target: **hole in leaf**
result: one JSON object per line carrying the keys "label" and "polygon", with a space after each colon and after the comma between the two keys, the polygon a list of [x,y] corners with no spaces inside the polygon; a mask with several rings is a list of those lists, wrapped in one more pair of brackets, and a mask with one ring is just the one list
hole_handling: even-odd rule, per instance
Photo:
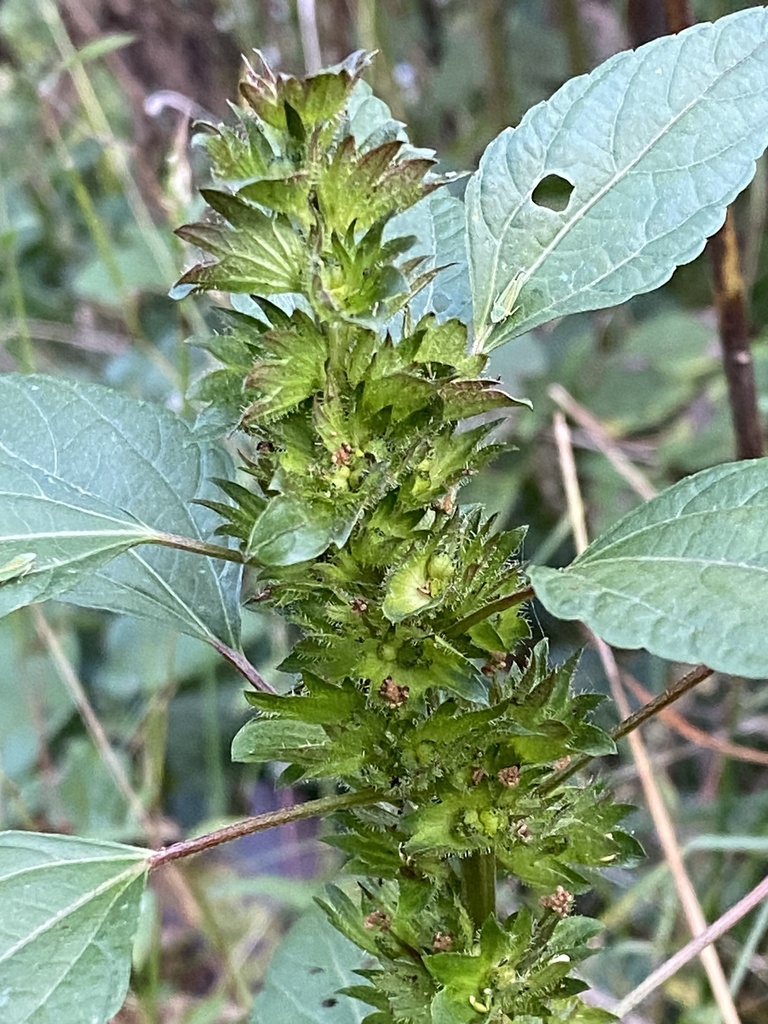
{"label": "hole in leaf", "polygon": [[570,181],[556,174],[550,174],[543,178],[532,192],[532,201],[537,205],[558,212],[564,211],[568,205],[574,186]]}

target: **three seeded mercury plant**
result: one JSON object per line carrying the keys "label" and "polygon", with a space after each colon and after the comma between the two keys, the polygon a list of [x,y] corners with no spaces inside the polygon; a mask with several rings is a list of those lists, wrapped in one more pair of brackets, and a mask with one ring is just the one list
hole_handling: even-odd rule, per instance
{"label": "three seeded mercury plant", "polygon": [[[461,505],[461,485],[503,449],[493,438],[510,409],[524,404],[484,374],[490,350],[555,317],[616,304],[660,285],[722,225],[727,206],[748,183],[768,139],[768,11],[751,9],[620,55],[568,84],[489,145],[462,198],[361,80],[371,55],[362,53],[305,80],[248,65],[234,127],[202,126],[216,184],[203,192],[209,214],[178,232],[206,255],[180,279],[180,292],[214,290],[225,326],[205,344],[217,362],[191,396],[205,407],[197,424],[98,386],[34,375],[0,377],[0,613],[50,598],[151,618],[206,640],[245,675],[254,715],[233,741],[236,761],[284,762],[284,781],[325,780],[337,794],[157,851],[80,838],[13,832],[0,834],[0,1000],[3,1022],[107,1022],[125,999],[140,899],[149,871],[224,840],[295,817],[322,814],[358,885],[330,889],[323,905],[333,925],[370,956],[347,995],[368,1005],[367,1024],[595,1024],[615,1018],[579,999],[586,986],[573,972],[600,927],[571,911],[597,868],[628,862],[642,852],[620,825],[627,810],[577,768],[614,749],[613,739],[589,720],[600,696],[572,690],[575,660],[552,666],[545,641],[533,645],[523,609],[534,592],[554,616],[581,620],[607,642],[750,677],[768,676],[762,617],[768,604],[768,459],[722,465],[688,478],[625,517],[563,571],[519,564],[524,527],[503,533],[478,505]],[[290,694],[276,694],[241,652],[241,605],[276,608],[301,634],[282,669],[296,675]],[[497,878],[518,880],[518,909],[509,916],[496,912]],[[235,431],[240,455],[235,468],[222,441]]]}

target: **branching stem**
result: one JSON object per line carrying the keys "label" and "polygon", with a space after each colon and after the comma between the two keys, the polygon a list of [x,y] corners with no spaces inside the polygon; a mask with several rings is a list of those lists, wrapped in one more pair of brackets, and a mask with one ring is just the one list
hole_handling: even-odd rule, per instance
{"label": "branching stem", "polygon": [[324,815],[356,805],[376,803],[380,796],[372,790],[362,790],[357,792],[326,797],[248,818],[198,837],[176,843],[152,853],[148,859],[149,869],[153,870],[173,861],[200,853],[238,838],[298,820]]}

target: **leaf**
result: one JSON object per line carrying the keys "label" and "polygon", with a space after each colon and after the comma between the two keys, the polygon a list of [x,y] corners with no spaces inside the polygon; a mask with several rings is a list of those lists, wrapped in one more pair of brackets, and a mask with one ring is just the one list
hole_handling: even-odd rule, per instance
{"label": "leaf", "polygon": [[[464,203],[443,189],[427,196],[411,208],[396,216],[388,223],[384,236],[385,240],[412,235],[415,241],[402,257],[402,261],[425,257],[418,269],[420,274],[442,267],[409,302],[408,307],[413,325],[429,313],[434,313],[440,323],[455,317],[465,323],[471,322],[472,303],[468,270],[465,234]],[[399,313],[395,320],[403,320]]]}
{"label": "leaf", "polygon": [[354,138],[359,151],[365,152],[384,142],[397,139],[407,143],[408,137],[403,123],[393,118],[391,112],[385,102],[373,94],[372,88],[366,81],[360,80],[355,84],[348,101],[346,111],[349,120],[348,131]]}
{"label": "leaf", "polygon": [[233,196],[209,188],[201,193],[208,203],[235,226],[231,227],[203,223],[189,224],[175,230],[177,235],[217,257],[217,262],[195,265],[181,277],[177,285],[192,284],[199,290],[211,288],[234,292],[267,294],[300,291],[306,256],[304,241],[295,232],[288,218],[283,216],[273,217]]}
{"label": "leaf", "polygon": [[340,547],[345,543],[358,515],[358,510],[337,511],[330,503],[312,503],[295,495],[278,495],[269,504],[254,524],[248,543],[247,552],[248,558],[265,565],[291,565],[318,557],[333,543]]}
{"label": "leaf", "polygon": [[[2,713],[0,717],[0,764],[3,772],[20,786],[24,785],[30,774],[35,773],[44,750],[73,713],[72,701],[62,686],[49,656],[36,640],[30,618],[17,616],[0,620],[0,646],[5,684],[2,688]],[[61,638],[67,656],[77,660],[77,640],[70,632],[64,632]],[[12,803],[6,808],[4,821],[15,822],[16,809]],[[54,813],[53,809],[45,808],[50,820]]]}
{"label": "leaf", "polygon": [[104,1024],[120,1009],[127,991],[131,966],[131,952],[147,870],[147,851],[119,844],[37,833],[0,832],[0,1003],[4,1024],[48,1024],[52,1021],[87,1021],[91,1024]]}
{"label": "leaf", "polygon": [[527,571],[539,599],[552,614],[564,619],[580,619],[601,638],[620,648],[644,648],[662,657],[685,663],[703,662],[717,671],[757,678],[768,677],[768,659],[763,622],[768,599],[768,458],[720,465],[687,478],[623,518],[562,571],[534,566]]}
{"label": "leaf", "polygon": [[338,993],[339,989],[359,981],[354,972],[363,966],[365,956],[351,941],[341,934],[316,910],[301,918],[280,945],[267,971],[264,987],[254,1002],[251,1024],[358,1024],[368,1012],[362,1004]]}
{"label": "leaf", "polygon": [[429,571],[430,553],[422,550],[411,554],[403,564],[396,569],[388,579],[386,593],[382,608],[383,615],[392,623],[397,623],[410,616],[439,604],[442,591],[436,588],[433,595]]}
{"label": "leaf", "polygon": [[[239,730],[232,741],[231,756],[233,761],[263,763],[274,760],[289,761],[299,750],[306,756],[319,755],[320,760],[327,760],[323,749],[328,743],[327,735],[321,726],[298,721],[258,717],[250,720]],[[312,760],[318,760],[318,756],[314,756]]]}
{"label": "leaf", "polygon": [[35,555],[23,574],[0,584],[0,615],[22,605],[56,596],[72,603],[164,621],[176,629],[210,641],[215,638],[237,648],[239,633],[239,566],[153,545],[138,551],[125,549],[166,532],[202,540],[216,529],[220,517],[192,502],[200,498],[213,498],[217,492],[207,478],[232,476],[229,458],[223,449],[198,440],[188,425],[170,412],[99,386],[34,375],[7,374],[0,379],[0,561],[6,566],[22,555]]}
{"label": "leaf", "polygon": [[126,514],[65,481],[42,472],[28,463],[22,464],[0,447],[0,550],[5,560],[0,568],[0,614],[5,614],[30,603],[58,596],[71,589],[83,575],[96,569],[130,547],[157,539],[161,535]]}
{"label": "leaf", "polygon": [[59,69],[59,73],[68,71],[75,67],[80,66],[131,45],[137,38],[136,33],[128,32],[117,32],[91,40],[62,62]]}
{"label": "leaf", "polygon": [[[611,306],[664,284],[678,265],[691,261],[723,222],[726,207],[751,180],[756,161],[768,142],[768,10],[747,10],[616,55],[589,75],[569,80],[550,100],[531,109],[516,129],[506,129],[487,149],[465,195],[478,349],[487,350],[546,321],[569,313]],[[554,180],[574,186],[564,210],[537,204],[533,197],[538,185]]]}

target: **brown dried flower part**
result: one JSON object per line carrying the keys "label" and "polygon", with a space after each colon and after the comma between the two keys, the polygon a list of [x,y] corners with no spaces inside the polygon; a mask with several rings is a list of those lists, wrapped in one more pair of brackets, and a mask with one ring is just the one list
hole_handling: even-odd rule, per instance
{"label": "brown dried flower part", "polygon": [[343,442],[336,451],[332,454],[331,459],[332,464],[337,465],[347,465],[350,461],[353,450],[352,446],[346,442]]}
{"label": "brown dried flower part", "polygon": [[530,842],[532,835],[525,819],[520,819],[515,823],[514,830],[514,835],[518,838],[525,842]]}
{"label": "brown dried flower part", "polygon": [[540,897],[539,902],[542,907],[554,911],[558,916],[563,917],[567,916],[572,907],[574,896],[562,886],[558,885],[555,893],[550,895]]}
{"label": "brown dried flower part", "polygon": [[492,676],[498,671],[505,668],[507,656],[505,652],[493,651],[489,653],[489,659],[487,663],[481,667],[481,671],[487,676]]}
{"label": "brown dried flower part", "polygon": [[509,788],[513,788],[519,784],[521,775],[519,766],[510,766],[500,770],[497,774],[498,779],[501,784]]}
{"label": "brown dried flower part", "polygon": [[454,486],[439,499],[433,503],[433,507],[437,510],[442,512],[449,516],[453,514],[456,502],[456,489]]}
{"label": "brown dried flower part", "polygon": [[409,687],[397,684],[392,677],[387,677],[382,683],[378,692],[387,704],[394,708],[399,707],[407,701],[409,696]]}
{"label": "brown dried flower part", "polygon": [[558,770],[562,770],[566,768],[571,762],[571,757],[568,755],[566,755],[556,760],[553,764],[554,769]]}
{"label": "brown dried flower part", "polygon": [[371,930],[376,929],[387,931],[391,928],[391,917],[385,912],[380,910],[376,910],[367,915],[364,921],[365,928]]}
{"label": "brown dried flower part", "polygon": [[358,614],[363,614],[367,611],[369,606],[367,601],[364,599],[356,596],[350,603],[351,610]]}
{"label": "brown dried flower part", "polygon": [[473,769],[471,777],[472,783],[475,785],[479,784],[483,779],[487,777],[487,771],[482,767],[477,767]]}
{"label": "brown dried flower part", "polygon": [[435,952],[450,952],[453,947],[453,938],[451,934],[439,931],[435,933],[432,944],[432,947]]}

